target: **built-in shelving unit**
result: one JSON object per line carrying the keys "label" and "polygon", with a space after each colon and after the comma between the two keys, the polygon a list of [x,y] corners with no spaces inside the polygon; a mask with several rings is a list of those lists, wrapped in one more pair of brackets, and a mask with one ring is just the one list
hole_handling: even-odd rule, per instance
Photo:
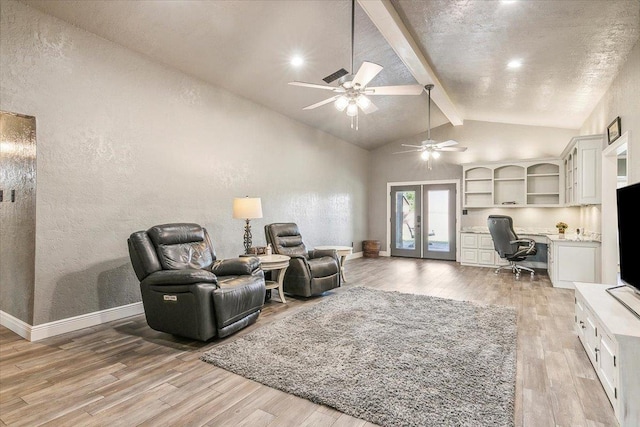
{"label": "built-in shelving unit", "polygon": [[541,207],[560,206],[564,201],[564,177],[561,173],[562,163],[561,159],[544,159],[521,162],[478,164],[471,164],[463,166],[464,184],[464,197],[463,204],[465,208],[484,207],[515,207],[534,206]]}

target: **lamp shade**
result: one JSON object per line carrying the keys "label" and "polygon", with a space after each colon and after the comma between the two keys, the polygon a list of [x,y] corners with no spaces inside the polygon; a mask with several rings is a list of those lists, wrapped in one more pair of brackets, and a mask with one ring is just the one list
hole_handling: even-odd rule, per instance
{"label": "lamp shade", "polygon": [[251,198],[247,196],[243,198],[234,198],[233,205],[233,218],[244,219],[249,219],[262,218],[263,216],[260,198]]}

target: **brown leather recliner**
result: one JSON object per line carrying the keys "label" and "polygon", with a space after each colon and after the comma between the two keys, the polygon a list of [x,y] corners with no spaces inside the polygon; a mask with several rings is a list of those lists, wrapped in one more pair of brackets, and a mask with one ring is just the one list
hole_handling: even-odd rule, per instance
{"label": "brown leather recliner", "polygon": [[265,226],[266,241],[271,244],[275,254],[291,256],[290,264],[285,273],[283,284],[284,292],[289,294],[306,297],[319,295],[327,291],[341,286],[339,259],[335,250],[307,250],[300,233],[298,227],[295,223],[273,223]]}
{"label": "brown leather recliner", "polygon": [[147,230],[132,233],[128,240],[129,253],[134,270],[140,282],[143,306],[147,322],[152,329],[184,337],[205,341],[215,337],[222,338],[255,322],[262,309],[266,292],[264,274],[257,257],[234,258],[218,261],[207,231],[197,224],[185,223],[174,223],[154,226]]}

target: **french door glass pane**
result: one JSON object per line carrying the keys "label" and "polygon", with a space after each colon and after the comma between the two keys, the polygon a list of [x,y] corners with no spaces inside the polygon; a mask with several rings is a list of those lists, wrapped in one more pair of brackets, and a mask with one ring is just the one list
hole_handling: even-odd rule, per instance
{"label": "french door glass pane", "polygon": [[449,190],[430,190],[428,193],[428,202],[427,204],[428,210],[427,214],[429,227],[427,239],[429,251],[450,252],[449,229],[450,226],[449,221]]}
{"label": "french door glass pane", "polygon": [[414,249],[416,244],[415,227],[416,214],[415,209],[416,191],[396,191],[396,210],[395,210],[397,217],[395,218],[396,230],[396,240],[394,243],[396,249]]}

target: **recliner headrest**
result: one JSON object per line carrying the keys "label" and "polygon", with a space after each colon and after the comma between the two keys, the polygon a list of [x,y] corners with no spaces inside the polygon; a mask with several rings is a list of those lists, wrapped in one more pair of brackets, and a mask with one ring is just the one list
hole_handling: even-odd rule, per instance
{"label": "recliner headrest", "polygon": [[204,241],[205,237],[204,229],[200,225],[192,223],[173,223],[154,226],[147,230],[148,235],[155,245],[169,245]]}

